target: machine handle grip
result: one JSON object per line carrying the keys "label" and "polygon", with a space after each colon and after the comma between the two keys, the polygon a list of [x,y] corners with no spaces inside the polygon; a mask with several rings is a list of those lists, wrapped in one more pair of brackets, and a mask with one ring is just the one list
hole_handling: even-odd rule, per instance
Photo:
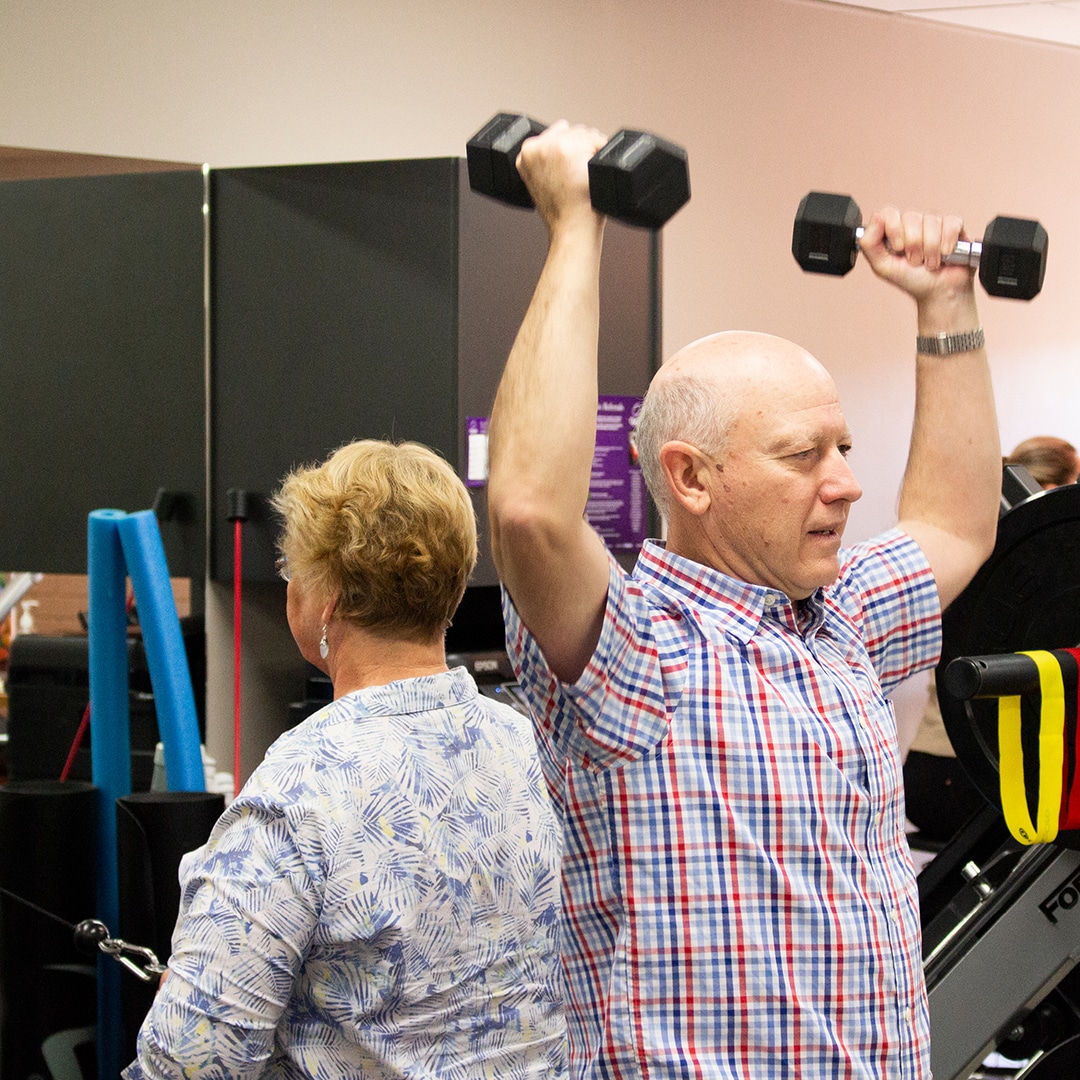
{"label": "machine handle grip", "polygon": [[950,662],[946,667],[943,678],[944,689],[953,697],[962,700],[990,698],[1027,694],[1038,691],[1040,686],[1039,670],[1035,660],[1028,656],[1017,652],[997,655],[959,657]]}

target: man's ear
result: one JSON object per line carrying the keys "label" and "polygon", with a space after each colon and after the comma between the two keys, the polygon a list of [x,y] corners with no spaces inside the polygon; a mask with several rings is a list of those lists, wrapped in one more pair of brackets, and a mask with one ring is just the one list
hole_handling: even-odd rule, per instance
{"label": "man's ear", "polygon": [[712,496],[712,476],[715,466],[711,459],[692,444],[679,441],[672,441],[664,444],[660,451],[659,460],[667,484],[672,497],[691,514],[699,517],[710,508]]}

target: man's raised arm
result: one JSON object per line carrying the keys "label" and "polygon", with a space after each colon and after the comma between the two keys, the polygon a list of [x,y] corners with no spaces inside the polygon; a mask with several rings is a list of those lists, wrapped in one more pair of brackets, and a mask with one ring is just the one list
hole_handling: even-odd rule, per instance
{"label": "man's raised arm", "polygon": [[989,555],[995,542],[1001,483],[1001,450],[987,354],[982,344],[971,268],[941,264],[942,257],[953,250],[963,228],[959,218],[903,213],[891,208],[874,215],[862,238],[862,248],[876,273],[909,292],[917,302],[919,338],[935,339],[944,334],[957,352],[937,356],[926,346],[917,349],[915,414],[910,451],[900,498],[900,525],[921,545],[933,569],[943,608],[957,596]]}
{"label": "man's raised arm", "polygon": [[584,519],[595,441],[598,383],[599,272],[604,221],[590,206],[587,161],[606,141],[597,131],[559,122],[524,144],[517,165],[549,230],[549,251],[532,300],[511,352],[497,392],[490,423],[488,503],[495,565],[523,621],[535,637],[553,673],[570,683],[581,675],[598,642],[607,590],[608,559],[601,539]]}

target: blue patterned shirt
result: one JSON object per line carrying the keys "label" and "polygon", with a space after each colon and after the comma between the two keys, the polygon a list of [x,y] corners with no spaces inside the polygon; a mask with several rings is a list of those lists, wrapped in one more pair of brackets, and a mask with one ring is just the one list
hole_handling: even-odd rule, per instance
{"label": "blue patterned shirt", "polygon": [[435,1077],[447,1079],[565,1077],[566,1055],[559,958],[559,833],[540,771],[529,719],[480,695],[470,675],[459,669],[353,692],[334,702],[277,740],[202,847],[181,862],[182,897],[168,976],[138,1036],[138,1058],[124,1077],[285,1078]]}
{"label": "blue patterned shirt", "polygon": [[906,840],[901,768],[889,688],[936,659],[940,646],[939,602],[933,576],[919,547],[899,530],[844,551],[838,581],[798,605],[771,589],[743,583],[647,542],[631,578],[611,560],[606,615],[596,653],[576,685],[560,684],[505,596],[509,651],[534,710],[542,760],[563,826],[563,943],[573,1077],[845,1078],[929,1077],[929,1024],[922,968],[917,890]]}

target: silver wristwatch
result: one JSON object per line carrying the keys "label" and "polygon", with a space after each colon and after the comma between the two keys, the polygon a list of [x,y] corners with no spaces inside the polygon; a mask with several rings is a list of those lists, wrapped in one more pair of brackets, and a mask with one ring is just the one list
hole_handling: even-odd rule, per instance
{"label": "silver wristwatch", "polygon": [[917,336],[917,352],[924,355],[943,356],[973,351],[980,349],[985,345],[984,330],[980,327],[975,330],[957,334],[942,333],[934,336]]}

